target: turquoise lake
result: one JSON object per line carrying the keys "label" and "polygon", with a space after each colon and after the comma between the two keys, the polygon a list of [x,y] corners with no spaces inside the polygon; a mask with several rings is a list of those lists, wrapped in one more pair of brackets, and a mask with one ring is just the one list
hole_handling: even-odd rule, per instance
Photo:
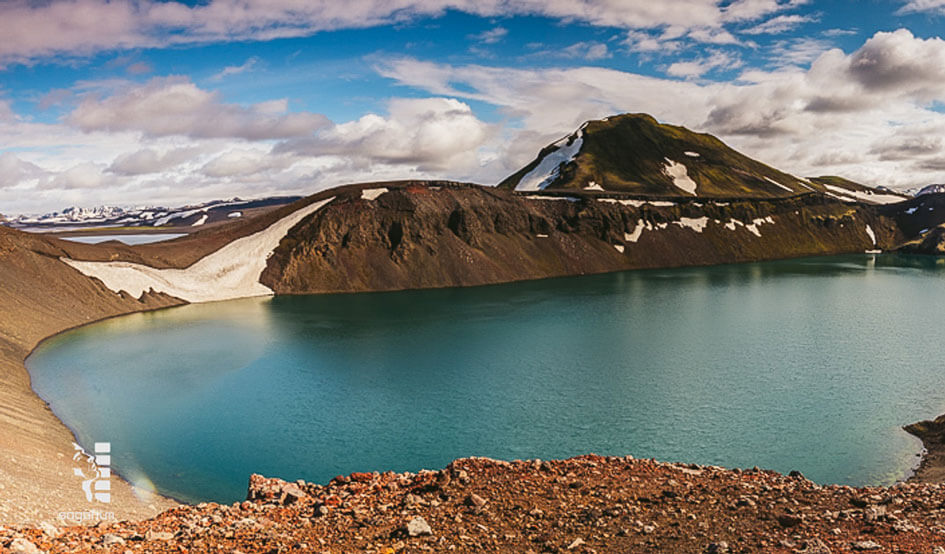
{"label": "turquoise lake", "polygon": [[152,482],[159,491],[185,501],[242,501],[250,473],[320,482],[355,471],[439,469],[456,457],[479,455],[505,459],[560,458],[591,452],[740,467],[798,470],[819,483],[888,484],[907,476],[922,446],[899,427],[945,413],[945,343],[938,335],[945,326],[945,264],[935,259],[861,255],[703,268],[630,272],[463,289],[256,299],[190,306],[118,318],[69,332],[45,342],[27,362],[36,390],[85,445],[110,440],[113,467],[132,482]]}

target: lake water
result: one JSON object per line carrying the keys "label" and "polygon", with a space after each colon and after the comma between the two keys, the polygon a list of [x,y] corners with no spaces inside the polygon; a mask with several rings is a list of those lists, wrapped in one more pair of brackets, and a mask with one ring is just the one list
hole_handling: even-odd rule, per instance
{"label": "lake water", "polygon": [[820,483],[888,484],[907,475],[922,446],[899,426],[945,413],[945,340],[945,265],[933,259],[864,255],[703,268],[632,272],[463,289],[260,299],[190,306],[119,318],[70,332],[46,342],[28,361],[35,389],[86,445],[110,440],[113,466],[133,482],[153,482],[160,491],[185,500],[242,500],[249,473],[320,482],[355,471],[437,469],[458,457],[478,455],[509,459],[566,457],[589,452],[799,472]]}
{"label": "lake water", "polygon": [[75,236],[61,236],[60,239],[90,244],[95,244],[111,240],[119,241],[128,245],[145,244],[165,241],[187,235],[185,233],[149,233],[145,234],[118,234]]}

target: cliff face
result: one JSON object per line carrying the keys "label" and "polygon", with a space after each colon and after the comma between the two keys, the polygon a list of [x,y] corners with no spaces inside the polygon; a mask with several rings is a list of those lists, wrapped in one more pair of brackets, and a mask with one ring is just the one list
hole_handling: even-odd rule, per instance
{"label": "cliff face", "polygon": [[414,183],[407,186],[389,187],[372,200],[355,189],[337,193],[334,201],[293,228],[271,257],[260,281],[278,294],[341,292],[478,285],[518,280],[646,268],[712,264],[857,252],[894,246],[904,238],[892,219],[880,215],[872,206],[846,204],[813,194],[793,198],[731,202],[696,201],[677,203],[611,199],[582,196],[525,195],[471,185]]}

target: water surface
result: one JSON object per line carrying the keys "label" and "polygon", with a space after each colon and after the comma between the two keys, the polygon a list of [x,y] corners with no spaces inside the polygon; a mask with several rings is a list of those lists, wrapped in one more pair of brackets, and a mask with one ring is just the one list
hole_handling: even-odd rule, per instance
{"label": "water surface", "polygon": [[704,268],[634,272],[464,289],[246,300],[184,307],[115,319],[67,333],[45,343],[28,362],[36,390],[85,443],[111,441],[114,467],[132,480],[150,480],[162,491],[184,500],[242,500],[249,473],[321,482],[353,471],[438,469],[457,457],[480,455],[502,458],[559,458],[590,452],[800,472],[820,483],[888,484],[907,475],[921,446],[899,426],[945,413],[945,343],[938,336],[945,323],[945,266],[917,258],[854,256]]}
{"label": "water surface", "polygon": [[86,235],[60,236],[61,239],[71,241],[91,244],[95,244],[111,240],[115,240],[128,245],[146,244],[165,241],[187,235],[184,233],[140,233],[138,234],[108,234]]}

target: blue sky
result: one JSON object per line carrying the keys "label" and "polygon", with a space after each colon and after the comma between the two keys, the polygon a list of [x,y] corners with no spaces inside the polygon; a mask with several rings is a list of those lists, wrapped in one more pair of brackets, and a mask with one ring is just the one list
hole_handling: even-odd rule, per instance
{"label": "blue sky", "polygon": [[29,2],[0,3],[0,187],[0,213],[46,212],[77,204],[177,204],[223,197],[307,193],[346,182],[396,178],[441,177],[493,184],[531,160],[540,148],[589,119],[621,112],[648,112],[663,121],[713,133],[750,155],[797,175],[839,174],[874,185],[912,187],[945,180],[945,42],[939,38],[945,17],[945,0],[835,1],[775,0],[519,0],[400,0],[394,1],[210,0],[198,3],[84,0]]}

